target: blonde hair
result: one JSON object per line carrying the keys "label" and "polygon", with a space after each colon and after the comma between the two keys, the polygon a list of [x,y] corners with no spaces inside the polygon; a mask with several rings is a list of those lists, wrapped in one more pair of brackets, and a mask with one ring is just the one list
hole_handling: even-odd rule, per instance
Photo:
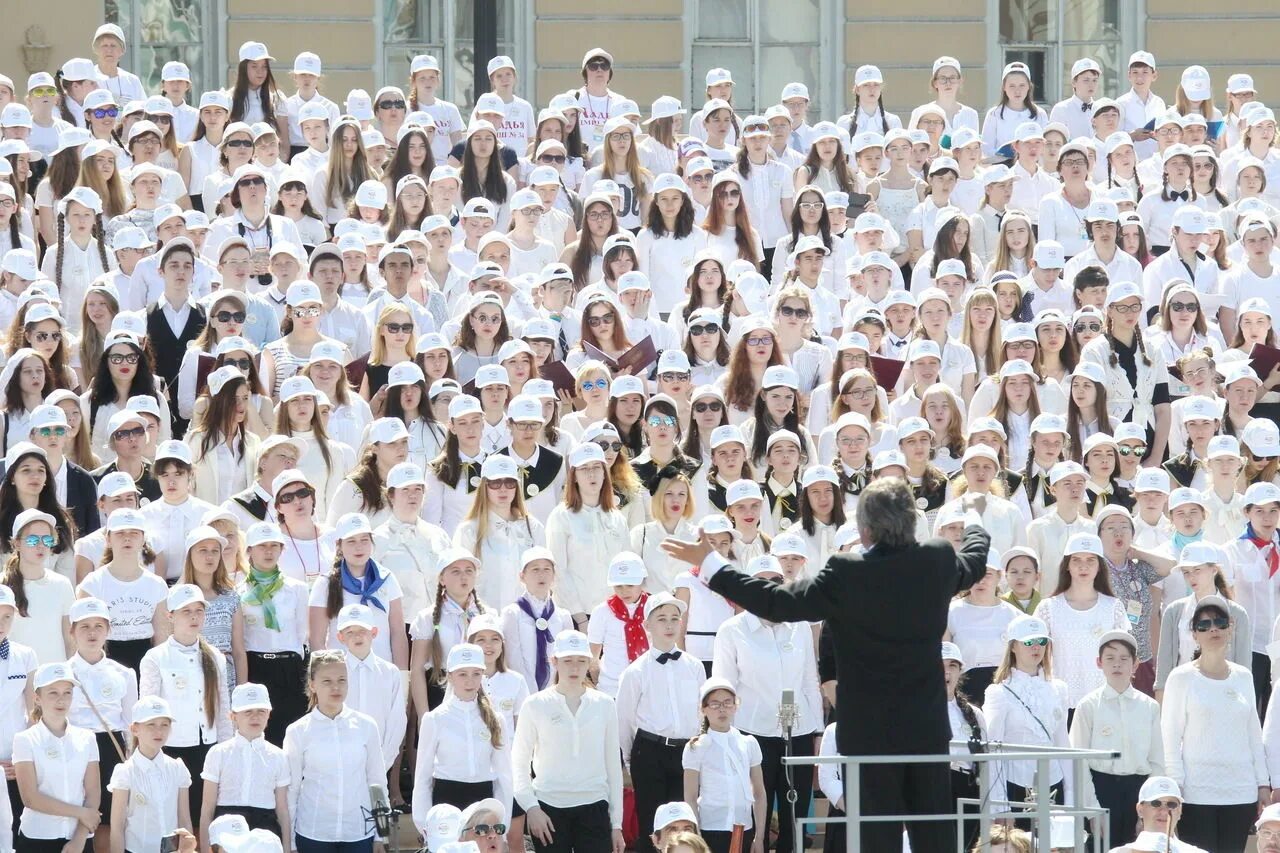
{"label": "blonde hair", "polygon": [[328,665],[341,665],[346,669],[346,653],[342,650],[327,649],[312,652],[307,666],[306,689],[308,700],[308,711],[315,709],[317,705],[316,693],[312,687],[312,683],[316,676],[317,671],[322,667]]}
{"label": "blonde hair", "polygon": [[[390,317],[396,314],[403,314],[409,318],[410,322],[414,322],[414,318],[404,306],[396,303],[388,303],[380,312],[373,332],[373,336],[369,358],[369,364],[382,364],[388,354],[382,331],[384,324],[388,322]],[[406,341],[404,355],[407,360],[414,360],[416,353],[415,334],[411,333]]]}
{"label": "blonde hair", "polygon": [[658,521],[667,521],[664,509],[664,498],[668,491],[676,485],[684,485],[687,491],[687,498],[684,510],[680,517],[684,519],[691,519],[694,514],[692,482],[684,472],[678,472],[674,476],[664,477],[660,480],[651,498],[650,507],[652,517]]}
{"label": "blonde hair", "polygon": [[[1014,644],[1020,641],[1012,640],[1007,643],[999,666],[993,679],[993,683],[998,684],[1008,680],[1016,667],[1014,656]],[[1052,663],[1053,643],[1050,638],[1045,648],[1045,654],[1040,666],[1040,673],[1047,680],[1053,680]]]}

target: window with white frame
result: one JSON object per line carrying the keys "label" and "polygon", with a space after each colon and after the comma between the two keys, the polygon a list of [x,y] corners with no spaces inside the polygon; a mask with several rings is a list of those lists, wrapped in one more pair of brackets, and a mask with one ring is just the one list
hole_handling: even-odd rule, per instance
{"label": "window with white frame", "polygon": [[[384,57],[383,78],[387,84],[407,88],[412,57],[419,54],[430,54],[440,60],[442,80],[439,96],[460,105],[471,105],[475,99],[474,36],[474,0],[382,0],[384,16]],[[498,37],[496,53],[515,56],[517,20],[515,0],[496,0]],[[517,93],[523,88],[518,82]]]}
{"label": "window with white frame", "polygon": [[730,71],[734,81],[733,101],[737,113],[761,112],[778,102],[783,87],[790,82],[802,82],[808,86],[811,98],[810,116],[820,116],[822,89],[820,74],[827,28],[822,25],[829,0],[697,0],[691,61],[690,108],[697,111],[705,101],[706,71],[720,66]]}
{"label": "window with white frame", "polygon": [[1131,20],[1135,13],[1131,3],[1128,8],[1119,0],[998,0],[999,7],[997,39],[1003,63],[1018,61],[1026,63],[1030,70],[1038,102],[1051,104],[1070,95],[1070,69],[1077,60],[1087,57],[1095,59],[1103,69],[1099,94],[1116,95],[1121,89],[1125,60],[1132,45],[1129,34],[1133,27]]}
{"label": "window with white frame", "polygon": [[139,76],[147,92],[159,93],[161,85],[161,72],[165,63],[172,61],[183,61],[191,71],[192,91],[197,94],[220,85],[212,66],[216,59],[215,17],[213,0],[105,0],[104,21],[119,25],[124,31],[128,45],[121,66]]}

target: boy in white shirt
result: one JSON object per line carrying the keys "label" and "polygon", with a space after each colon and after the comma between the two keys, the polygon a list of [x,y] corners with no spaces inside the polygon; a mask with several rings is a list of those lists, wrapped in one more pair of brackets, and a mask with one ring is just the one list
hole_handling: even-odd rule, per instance
{"label": "boy in white shirt", "polygon": [[407,726],[407,677],[392,663],[371,652],[378,629],[369,607],[360,603],[342,607],[337,617],[337,637],[347,652],[348,681],[349,685],[347,706],[373,717],[378,724],[385,764],[389,769],[397,759]]}
{"label": "boy in white shirt", "polygon": [[1050,240],[1045,240],[1036,244],[1029,274],[1018,282],[1024,294],[1023,303],[1033,317],[1043,311],[1055,309],[1069,316],[1074,309],[1072,288],[1064,281],[1062,274],[1065,263],[1061,244]]}
{"label": "boy in white shirt", "polygon": [[1091,122],[1093,110],[1093,99],[1100,81],[1100,66],[1094,59],[1086,57],[1076,61],[1071,70],[1071,78],[1072,96],[1055,104],[1050,113],[1050,121],[1066,125],[1070,132],[1070,139],[1092,136]]}
{"label": "boy in white shirt", "polygon": [[[318,85],[322,72],[322,64],[319,56],[310,52],[303,52],[296,56],[291,74],[297,89],[296,93],[285,99],[289,128],[289,162],[294,163],[293,155],[300,154],[309,147],[318,149],[322,152],[327,151],[327,137],[320,146],[306,135],[300,124],[302,109],[311,106],[308,116],[319,117],[322,109],[329,126],[336,124],[340,117],[340,112],[336,104],[318,92]],[[327,165],[327,157],[321,167]]]}
{"label": "boy in white shirt", "polygon": [[1043,197],[1058,190],[1061,186],[1056,177],[1050,175],[1039,165],[1045,142],[1043,131],[1039,124],[1033,121],[1027,121],[1018,126],[1013,146],[1017,160],[1011,169],[1014,179],[1014,185],[1008,208],[1025,211],[1035,224],[1038,220],[1039,203]]}
{"label": "boy in white shirt", "polygon": [[648,650],[649,644],[644,628],[644,605],[647,598],[643,585],[648,573],[640,555],[625,550],[613,558],[609,565],[607,582],[614,592],[606,601],[596,606],[590,615],[587,633],[598,674],[597,687],[610,696],[615,696],[622,671],[635,659]]}
{"label": "boy in white shirt", "polygon": [[1140,161],[1155,152],[1156,145],[1152,138],[1153,133],[1144,129],[1149,120],[1164,113],[1167,108],[1165,102],[1151,90],[1158,77],[1154,55],[1146,51],[1135,51],[1129,58],[1127,75],[1132,89],[1115,100],[1121,111],[1122,128],[1130,133],[1135,143],[1135,151]]}

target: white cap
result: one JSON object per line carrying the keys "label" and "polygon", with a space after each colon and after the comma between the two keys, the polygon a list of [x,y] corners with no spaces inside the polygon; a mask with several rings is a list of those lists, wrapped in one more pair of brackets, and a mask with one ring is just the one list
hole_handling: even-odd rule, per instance
{"label": "white cap", "polygon": [[1101,74],[1101,69],[1097,61],[1091,58],[1086,57],[1076,61],[1072,66],[1070,75],[1072,79],[1087,71],[1092,71]]}
{"label": "white cap", "polygon": [[208,828],[209,843],[225,848],[229,844],[249,836],[250,830],[247,821],[242,815],[234,814],[226,814],[213,819]]}
{"label": "white cap", "polygon": [[576,468],[597,462],[604,464],[605,460],[604,453],[598,445],[590,441],[580,444],[570,452],[569,457],[570,467]]}
{"label": "white cap", "polygon": [[933,436],[933,430],[929,425],[928,421],[921,417],[909,417],[903,419],[898,425],[896,432],[898,443],[911,436],[922,432]]}
{"label": "white cap", "polygon": [[1224,554],[1217,546],[1207,540],[1185,544],[1177,558],[1176,569],[1207,564],[1221,565],[1224,561]]}
{"label": "white cap", "polygon": [[1046,623],[1041,619],[1028,615],[1019,615],[1009,622],[1004,633],[1006,642],[1023,642],[1034,639],[1048,639],[1050,635]]}
{"label": "white cap", "polygon": [[1182,72],[1180,83],[1182,88],[1188,99],[1196,101],[1209,100],[1212,96],[1210,73],[1202,65],[1191,65]]}
{"label": "white cap", "polygon": [[1253,483],[1246,491],[1244,498],[1246,508],[1250,506],[1267,504],[1280,501],[1280,487],[1270,482]]}
{"label": "white cap", "polygon": [[157,447],[154,460],[157,464],[164,459],[174,459],[189,465],[193,465],[193,458],[191,448],[183,442],[178,440],[162,441]]}
{"label": "white cap", "polygon": [[107,519],[106,528],[108,532],[115,532],[129,530],[146,531],[146,520],[138,510],[127,508],[118,508]]}
{"label": "white cap", "polygon": [[451,673],[461,669],[472,668],[484,670],[486,667],[483,649],[477,645],[465,642],[456,644],[449,650],[446,663],[446,671]]}
{"label": "white cap", "polygon": [[58,682],[67,682],[75,686],[79,683],[76,679],[69,663],[63,662],[47,663],[38,667],[36,670],[33,688],[37,690]]}
{"label": "white cap", "polygon": [[630,551],[622,551],[613,557],[609,565],[607,575],[607,582],[609,586],[624,585],[639,585],[643,583],[648,574],[643,559],[637,554]]}
{"label": "white cap", "polygon": [[726,489],[726,506],[731,506],[741,501],[748,500],[763,500],[763,493],[758,483],[753,480],[741,479],[729,484]]}
{"label": "white cap", "polygon": [[1044,269],[1062,269],[1065,265],[1064,249],[1061,243],[1050,240],[1038,241],[1035,247],[1033,258],[1037,266]]}
{"label": "white cap", "polygon": [[351,512],[341,516],[334,527],[333,532],[335,539],[340,542],[364,534],[372,535],[373,530],[369,519],[366,514]]}
{"label": "white cap", "polygon": [[1127,67],[1131,67],[1137,64],[1144,64],[1154,69],[1157,68],[1155,58],[1151,52],[1143,50],[1132,52],[1128,60]]}
{"label": "white cap", "polygon": [[155,719],[166,718],[171,720],[176,719],[167,701],[160,697],[152,695],[141,698],[132,706],[132,723],[144,723]]}
{"label": "white cap", "polygon": [[723,444],[736,442],[742,444],[745,448],[746,444],[745,436],[738,425],[726,424],[713,429],[709,441],[710,447],[713,451]]}
{"label": "white cap", "polygon": [[933,341],[925,339],[918,339],[911,342],[908,348],[906,362],[909,364],[922,358],[933,358],[941,360],[941,354],[937,343]]}
{"label": "white cap", "polygon": [[1182,796],[1179,786],[1172,778],[1165,776],[1150,776],[1145,780],[1140,789],[1138,798],[1141,803],[1165,797],[1172,797],[1182,801]]}
{"label": "white cap", "polygon": [[697,818],[691,806],[682,800],[663,804],[654,812],[653,833],[657,834],[673,823],[680,821],[692,823],[696,828],[699,824]]}
{"label": "white cap", "polygon": [[1134,479],[1133,490],[1135,494],[1145,492],[1158,492],[1168,495],[1171,490],[1171,482],[1168,472],[1160,468],[1142,468]]}
{"label": "white cap", "polygon": [[366,180],[359,185],[356,192],[355,199],[357,206],[369,207],[381,210],[387,206],[388,194],[387,186],[380,181]]}
{"label": "white cap", "polygon": [[868,83],[883,83],[883,75],[878,67],[873,65],[862,65],[857,68],[855,72],[854,83],[855,87]]}
{"label": "white cap", "polygon": [[1255,418],[1247,424],[1240,436],[1242,444],[1247,447],[1253,456],[1259,458],[1280,456],[1280,430],[1272,421],[1262,418]]}
{"label": "white cap", "polygon": [[314,53],[310,52],[301,52],[296,57],[293,66],[293,74],[310,74],[316,76],[322,76],[322,63],[320,57]]}
{"label": "white cap", "polygon": [[286,403],[296,398],[306,396],[316,397],[317,392],[313,382],[307,376],[295,375],[281,383],[279,398],[281,403]]}
{"label": "white cap", "polygon": [[811,465],[806,467],[801,478],[801,488],[806,489],[815,484],[826,482],[837,488],[839,487],[839,479],[834,468],[826,465]]}
{"label": "white cap", "polygon": [[[166,600],[167,609],[172,614],[194,603],[207,604],[205,597],[199,586],[192,584],[180,584],[174,586],[169,590]],[[117,514],[124,510],[118,510],[113,516]]]}
{"label": "white cap", "polygon": [[245,537],[247,547],[270,543],[285,544],[285,537],[277,524],[271,522],[261,521],[250,526],[246,532]]}
{"label": "white cap", "polygon": [[1087,473],[1083,467],[1078,463],[1071,461],[1064,461],[1054,464],[1049,472],[1049,481],[1050,485],[1055,485],[1063,479],[1067,477],[1076,476],[1087,478]]}
{"label": "white cap", "polygon": [[1206,457],[1210,461],[1216,458],[1225,457],[1237,457],[1241,456],[1239,441],[1233,436],[1225,435],[1211,437],[1207,448]]}
{"label": "white cap", "polygon": [[266,60],[273,61],[274,57],[270,56],[266,46],[262,42],[248,41],[242,44],[239,49],[238,56],[239,61],[253,61]]}
{"label": "white cap", "polygon": [[258,709],[271,710],[272,705],[267,688],[261,684],[249,683],[244,683],[236,686],[232,692],[231,701],[231,711],[238,712]]}
{"label": "white cap", "polygon": [[[92,618],[98,618],[110,621],[110,609],[108,604],[99,598],[89,597],[76,600],[71,606],[69,613],[69,619],[72,624]],[[9,592],[11,598],[13,593],[5,586],[3,589]],[[0,600],[0,605],[5,605],[6,601]],[[0,592],[0,599],[3,599],[3,592]]]}
{"label": "white cap", "polygon": [[226,547],[227,541],[213,526],[202,524],[193,528],[186,534],[184,543],[185,551],[189,552],[201,542],[209,540],[218,542],[220,547]]}
{"label": "white cap", "polygon": [[561,658],[574,656],[593,657],[587,636],[581,632],[573,630],[567,630],[559,632],[555,639],[552,652],[553,658]]}
{"label": "white cap", "polygon": [[799,376],[795,369],[785,365],[772,365],[765,370],[762,380],[761,388],[786,387],[795,390],[799,390]]}
{"label": "white cap", "polygon": [[1183,205],[1174,212],[1172,224],[1181,231],[1194,234],[1206,234],[1209,230],[1205,213],[1201,208],[1191,205]]}

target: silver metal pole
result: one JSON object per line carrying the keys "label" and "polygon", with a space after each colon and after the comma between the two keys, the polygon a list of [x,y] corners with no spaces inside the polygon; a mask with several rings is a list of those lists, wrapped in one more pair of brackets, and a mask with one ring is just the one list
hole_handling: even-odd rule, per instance
{"label": "silver metal pole", "polygon": [[854,757],[851,763],[847,759],[845,765],[846,815],[846,853],[862,853],[860,833],[861,825],[860,775],[861,765]]}
{"label": "silver metal pole", "polygon": [[[1038,849],[1040,853],[1052,853],[1051,840],[1052,814],[1051,815],[1052,796],[1037,796],[1036,800]],[[1048,782],[1050,778],[1049,767],[1050,758],[1041,756],[1036,763],[1036,789],[1048,792],[1050,788]]]}
{"label": "silver metal pole", "polygon": [[[1085,803],[1085,781],[1086,763],[1084,759],[1071,762],[1076,803]],[[1086,849],[1084,829],[1088,826],[1087,820],[1082,816],[1076,816],[1074,820],[1075,830],[1075,853],[1085,853]],[[1106,820],[1098,822],[1106,825]],[[1110,849],[1104,846],[1103,850]]]}
{"label": "silver metal pole", "polygon": [[[979,770],[979,799],[984,800],[988,797],[995,799],[1002,800],[1007,798],[1007,791],[996,792],[991,790],[991,772],[992,762],[984,761],[975,762]],[[980,828],[980,840],[984,841],[990,838],[990,831],[992,823],[990,816],[990,809],[980,806],[981,817]]]}

